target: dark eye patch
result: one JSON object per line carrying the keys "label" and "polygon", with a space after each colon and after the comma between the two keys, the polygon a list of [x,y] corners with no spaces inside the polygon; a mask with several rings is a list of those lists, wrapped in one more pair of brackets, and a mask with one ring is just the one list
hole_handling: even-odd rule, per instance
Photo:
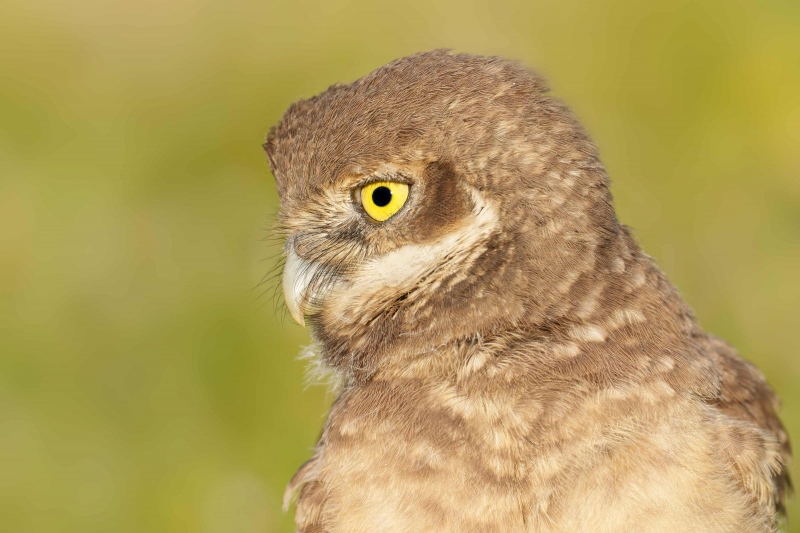
{"label": "dark eye patch", "polygon": [[375,189],[372,193],[372,200],[375,205],[379,207],[383,207],[387,205],[391,202],[392,197],[392,193],[389,188],[384,186],[380,186]]}
{"label": "dark eye patch", "polygon": [[463,186],[461,180],[450,164],[440,160],[427,164],[416,182],[415,201],[409,214],[413,215],[405,218],[402,224],[393,225],[392,237],[395,243],[425,243],[434,242],[455,229],[469,214],[473,206],[467,188]]}

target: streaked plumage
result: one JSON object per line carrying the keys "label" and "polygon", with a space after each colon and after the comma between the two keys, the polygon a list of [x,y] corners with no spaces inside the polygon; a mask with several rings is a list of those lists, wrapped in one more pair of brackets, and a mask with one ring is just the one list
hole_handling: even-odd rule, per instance
{"label": "streaked plumage", "polygon": [[[550,95],[542,79],[510,61],[436,51],[399,59],[348,85],[335,85],[316,97],[294,103],[268,137],[265,146],[281,198],[281,225],[287,236],[284,287],[290,312],[309,325],[324,363],[342,377],[342,386],[313,455],[292,480],[286,496],[297,495],[295,521],[303,533],[408,532],[772,532],[788,489],[789,441],[776,415],[777,400],[759,371],[722,341],[704,332],[670,283],[615,216],[607,177],[595,147],[567,108]],[[395,215],[380,223],[366,213],[361,186],[376,181],[408,185],[408,200]]]}

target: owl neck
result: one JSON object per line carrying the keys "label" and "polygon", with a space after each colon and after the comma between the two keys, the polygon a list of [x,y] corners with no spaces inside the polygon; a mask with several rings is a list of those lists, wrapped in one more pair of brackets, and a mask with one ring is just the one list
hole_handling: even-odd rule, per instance
{"label": "owl neck", "polygon": [[[561,282],[526,290],[525,286],[501,292],[498,298],[486,297],[482,304],[453,312],[442,311],[441,316],[426,313],[423,320],[397,319],[373,322],[363,334],[343,338],[326,329],[317,329],[315,335],[321,344],[323,360],[353,385],[387,376],[439,380],[447,377],[458,380],[485,367],[492,361],[506,369],[518,365],[531,372],[569,361],[591,359],[594,371],[608,377],[629,367],[620,364],[620,355],[633,351],[643,354],[663,352],[692,353],[695,337],[702,334],[690,310],[650,257],[641,250],[625,227],[621,227],[594,249],[592,259],[579,269],[562,272]],[[636,374],[630,373],[617,378],[626,380]]]}

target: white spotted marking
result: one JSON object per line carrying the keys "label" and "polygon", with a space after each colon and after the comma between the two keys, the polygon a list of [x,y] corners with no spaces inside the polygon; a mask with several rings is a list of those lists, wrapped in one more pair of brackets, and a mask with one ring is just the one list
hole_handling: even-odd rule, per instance
{"label": "white spotted marking", "polygon": [[604,342],[606,338],[606,331],[597,325],[585,325],[583,326],[575,326],[570,330],[571,337],[577,340],[587,342]]}

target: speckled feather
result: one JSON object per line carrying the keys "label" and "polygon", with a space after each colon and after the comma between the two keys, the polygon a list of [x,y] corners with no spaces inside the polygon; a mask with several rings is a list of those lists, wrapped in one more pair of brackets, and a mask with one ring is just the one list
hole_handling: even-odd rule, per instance
{"label": "speckled feather", "polygon": [[[748,533],[775,531],[788,489],[789,440],[776,415],[777,399],[760,373],[724,342],[705,333],[668,280],[615,216],[607,177],[596,148],[567,108],[549,94],[543,79],[508,60],[434,51],[397,60],[348,85],[335,85],[318,96],[292,104],[264,145],[281,195],[281,223],[293,252],[316,268],[305,313],[323,363],[342,377],[342,385],[312,458],[298,472],[287,490],[287,502],[297,495],[295,518],[298,532],[638,532],[675,531]],[[407,205],[389,221],[376,225],[354,206],[352,191],[368,179],[402,179],[412,185]]]}

